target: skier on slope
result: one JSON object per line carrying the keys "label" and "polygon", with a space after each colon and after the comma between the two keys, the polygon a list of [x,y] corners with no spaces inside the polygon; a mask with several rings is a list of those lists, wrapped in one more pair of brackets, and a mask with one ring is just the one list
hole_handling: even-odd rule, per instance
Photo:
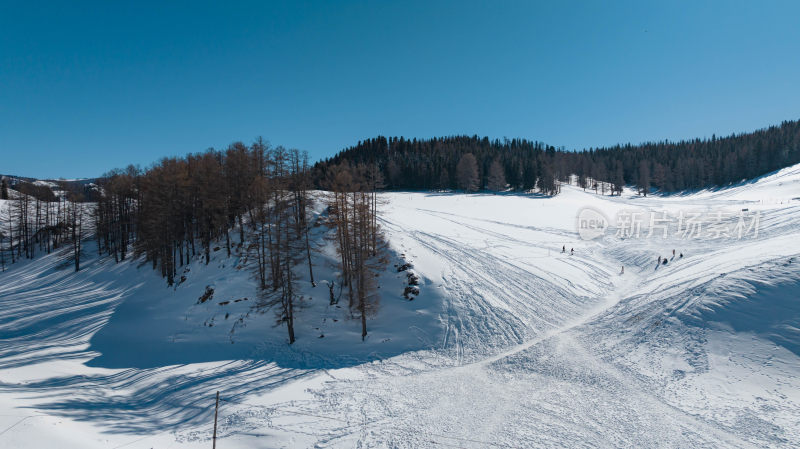
{"label": "skier on slope", "polygon": [[621,268],[621,270],[620,274],[624,274],[624,264]]}
{"label": "skier on slope", "polygon": [[574,255],[574,248],[571,248],[571,250],[570,254],[573,255]]}
{"label": "skier on slope", "polygon": [[562,253],[565,253],[565,246],[566,245],[562,246]]}

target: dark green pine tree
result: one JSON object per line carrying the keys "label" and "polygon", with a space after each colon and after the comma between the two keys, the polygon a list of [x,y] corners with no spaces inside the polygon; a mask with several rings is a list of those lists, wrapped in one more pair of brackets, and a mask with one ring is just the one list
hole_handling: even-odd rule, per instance
{"label": "dark green pine tree", "polygon": [[[538,142],[521,139],[496,139],[474,136],[453,136],[428,139],[382,138],[367,140],[317,164],[313,170],[317,187],[323,188],[331,167],[347,161],[352,165],[374,163],[378,165],[389,189],[420,189],[441,188],[445,168],[449,176],[450,188],[459,187],[458,165],[464,155],[473,154],[479,173],[478,186],[486,187],[492,163],[496,159],[502,167],[507,182],[512,189],[529,190],[537,185],[552,193],[558,191],[555,181],[566,181],[570,175],[577,174],[584,180],[601,181],[600,188],[613,183],[613,191],[619,193],[625,181],[637,185],[643,195],[650,186],[666,192],[739,182],[800,162],[800,121],[787,121],[778,126],[721,138],[715,135],[708,139],[694,139],[675,142],[663,141],[618,145],[581,151],[571,151]],[[646,169],[639,164],[646,161]]]}

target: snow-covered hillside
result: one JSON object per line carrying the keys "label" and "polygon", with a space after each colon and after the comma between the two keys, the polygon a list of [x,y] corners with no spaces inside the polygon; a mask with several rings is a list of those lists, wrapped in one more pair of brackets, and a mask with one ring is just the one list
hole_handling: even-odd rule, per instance
{"label": "snow-covered hillside", "polygon": [[[381,279],[381,309],[371,320],[369,339],[361,343],[358,323],[329,302],[326,282],[335,279],[334,256],[319,227],[315,240],[322,249],[315,257],[318,287],[303,286],[305,309],[297,316],[298,340],[291,348],[271,312],[261,314],[251,306],[258,299],[246,256],[216,251],[211,264],[194,261],[181,284],[171,289],[147,266],[96,259],[90,245],[82,273],[60,268],[55,255],[16,265],[0,278],[0,447],[118,448],[209,447],[215,391],[221,392],[218,447],[796,447],[800,434],[800,166],[795,166],[751,182],[718,190],[642,198],[627,190],[621,197],[600,196],[566,185],[555,198],[517,195],[426,193],[385,193],[380,219],[392,249],[392,262]],[[667,235],[646,232],[651,211],[658,217],[700,213],[709,220],[697,236],[669,227]],[[597,240],[581,240],[576,231],[576,219],[586,206],[604,215],[614,224]],[[391,265],[410,260],[421,279],[420,295],[411,302],[401,297],[406,275]],[[637,237],[620,219],[634,211],[646,218]],[[757,215],[759,227],[722,235],[721,226],[751,225]],[[208,285],[215,290],[212,299],[199,302]]]}

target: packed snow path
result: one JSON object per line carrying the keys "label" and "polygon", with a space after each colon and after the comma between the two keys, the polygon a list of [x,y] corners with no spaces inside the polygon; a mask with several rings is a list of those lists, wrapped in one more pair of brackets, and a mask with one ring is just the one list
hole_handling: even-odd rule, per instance
{"label": "packed snow path", "polygon": [[[218,447],[794,447],[800,439],[800,262],[800,168],[794,167],[760,180],[726,189],[675,196],[641,198],[628,191],[621,197],[601,196],[566,186],[558,197],[400,193],[385,194],[380,220],[394,251],[414,263],[414,271],[422,277],[421,293],[412,303],[420,318],[411,319],[393,312],[375,317],[376,337],[392,322],[422,349],[383,351],[379,361],[347,363],[329,346],[300,365],[286,362],[278,340],[260,344],[248,333],[241,337],[258,349],[235,353],[229,361],[199,359],[190,364],[119,369],[85,367],[87,338],[106,326],[110,314],[144,287],[135,283],[113,282],[136,267],[90,270],[78,278],[32,265],[0,290],[0,304],[8,312],[0,323],[4,345],[0,350],[0,415],[0,446],[45,447],[57,441],[60,447],[207,447],[211,435],[209,402],[217,388],[222,392]],[[620,238],[610,233],[597,241],[580,241],[575,231],[575,216],[588,205],[611,217],[629,208],[646,211],[720,210],[760,212],[760,233],[740,239]],[[397,293],[385,291],[382,302],[394,308]],[[187,340],[188,330],[169,331]],[[659,255],[668,258],[667,265],[655,265]]]}
{"label": "packed snow path", "polygon": [[[669,207],[659,199],[596,199],[568,187],[557,199],[452,195],[390,194],[383,222],[393,241],[442,292],[446,336],[436,352],[411,354],[361,369],[357,380],[328,381],[305,406],[316,407],[324,398],[330,414],[363,422],[359,429],[331,427],[324,441],[397,446],[517,447],[588,446],[740,447],[791,444],[800,430],[791,417],[799,412],[797,357],[782,349],[787,364],[774,371],[759,364],[740,366],[690,366],[699,359],[719,356],[703,345],[703,337],[686,337],[706,331],[672,322],[670,331],[649,331],[677,310],[679,301],[699,304],[701,295],[725,297],[730,291],[709,289],[708,281],[726,273],[733,279],[752,264],[766,268],[762,281],[778,275],[769,264],[787,261],[799,251],[793,244],[792,221],[798,218],[799,207],[781,208],[766,216],[771,222],[758,241],[728,241],[710,253],[720,242],[661,240],[582,242],[570,232],[579,208],[587,204],[611,212],[636,202],[643,207]],[[648,355],[646,350],[669,340],[683,342],[691,346]],[[654,269],[657,255],[670,253],[675,246],[687,256]],[[753,384],[737,382],[732,376],[763,376],[771,382],[753,392]],[[715,388],[735,388],[746,385],[747,391],[718,393]],[[742,349],[746,358],[762,350],[756,346]],[[651,372],[657,363],[671,364],[662,372]],[[788,280],[798,273],[795,265],[784,274]],[[688,285],[696,289],[692,296],[683,295]],[[294,430],[312,432],[310,427],[300,426]],[[618,274],[622,265],[627,265],[626,275]],[[694,376],[700,385],[686,381]]]}

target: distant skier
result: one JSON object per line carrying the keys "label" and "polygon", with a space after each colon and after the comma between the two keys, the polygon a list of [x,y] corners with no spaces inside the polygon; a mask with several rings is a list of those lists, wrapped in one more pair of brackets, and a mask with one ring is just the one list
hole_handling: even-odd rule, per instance
{"label": "distant skier", "polygon": [[682,251],[679,256],[679,258],[683,258],[683,256]]}
{"label": "distant skier", "polygon": [[562,246],[562,253],[565,253],[565,246],[566,245]]}
{"label": "distant skier", "polygon": [[661,256],[658,256],[657,266],[658,265],[662,264],[661,263]]}
{"label": "distant skier", "polygon": [[663,265],[666,265],[668,262],[668,260],[665,256],[662,261]]}
{"label": "distant skier", "polygon": [[675,249],[673,249],[672,252],[673,257],[674,257],[676,253]]}
{"label": "distant skier", "polygon": [[621,270],[620,274],[624,274],[624,264],[621,268]]}
{"label": "distant skier", "polygon": [[573,255],[574,255],[574,248],[571,248],[571,250],[570,254]]}

